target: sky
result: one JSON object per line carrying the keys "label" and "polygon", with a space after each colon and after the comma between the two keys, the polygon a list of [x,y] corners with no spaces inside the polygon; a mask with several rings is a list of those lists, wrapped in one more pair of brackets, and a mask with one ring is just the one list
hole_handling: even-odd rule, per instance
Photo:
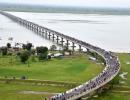
{"label": "sky", "polygon": [[84,7],[117,7],[130,8],[130,0],[0,0],[1,3],[11,3],[26,4],[38,4],[43,5],[62,6],[69,6]]}

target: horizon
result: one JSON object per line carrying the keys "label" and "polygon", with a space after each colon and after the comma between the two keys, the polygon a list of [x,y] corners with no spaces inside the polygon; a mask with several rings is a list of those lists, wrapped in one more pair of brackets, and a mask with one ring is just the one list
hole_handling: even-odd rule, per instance
{"label": "horizon", "polygon": [[82,8],[88,8],[88,7],[92,8],[90,7],[95,8],[130,8],[130,1],[128,0],[123,1],[121,0],[109,0],[111,1],[105,0],[86,0],[88,1],[82,0],[46,0],[48,1],[42,0],[36,0],[38,1],[34,0],[25,0],[27,1],[19,0],[12,0],[14,1],[8,0],[3,0],[5,1],[0,1],[1,5],[2,3],[5,4],[9,4],[20,5],[24,5],[39,6],[44,6],[59,7],[67,7]]}

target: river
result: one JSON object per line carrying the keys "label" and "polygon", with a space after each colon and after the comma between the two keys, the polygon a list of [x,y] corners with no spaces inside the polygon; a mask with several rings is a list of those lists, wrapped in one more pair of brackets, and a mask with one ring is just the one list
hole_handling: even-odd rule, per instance
{"label": "river", "polygon": [[[130,52],[130,27],[129,29],[130,23],[130,15],[111,15],[91,14],[82,14],[62,13],[41,13],[23,12],[8,12],[19,17],[23,18],[41,25],[57,31],[65,34],[79,39],[100,47],[105,49],[108,50],[116,52]],[[34,33],[27,29],[15,23],[2,15],[0,15],[1,22],[0,25],[0,36],[1,40],[0,41],[0,45],[4,45],[8,42],[10,42],[8,39],[9,37],[13,37],[15,39],[11,42],[20,42],[22,43],[31,42],[36,46],[45,45],[43,46],[48,46],[48,47],[53,44],[53,43],[40,37],[40,36],[35,35]]]}

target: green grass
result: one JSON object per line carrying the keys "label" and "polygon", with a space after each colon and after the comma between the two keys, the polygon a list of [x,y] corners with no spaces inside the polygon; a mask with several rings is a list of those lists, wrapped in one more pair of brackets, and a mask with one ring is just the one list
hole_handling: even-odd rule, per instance
{"label": "green grass", "polygon": [[[95,76],[99,73],[100,73],[103,68],[101,65],[96,64],[96,63],[89,60],[88,61],[88,56],[84,55],[79,55],[77,56],[64,58],[62,59],[53,59],[49,61],[43,61],[39,62],[39,61],[34,62],[30,62],[30,67],[28,67],[28,64],[23,64],[17,61],[16,63],[16,59],[13,58],[12,65],[10,61],[11,58],[8,57],[0,58],[0,77],[5,77],[5,76],[9,77],[13,77],[14,76],[18,78],[19,78],[24,75],[30,79],[50,80],[55,81],[61,81],[84,82]],[[97,70],[94,70],[95,69]]]}
{"label": "green grass", "polygon": [[62,92],[66,90],[68,90],[68,89],[67,87],[63,87],[47,86],[42,86],[30,85],[26,85],[10,84],[4,84],[0,83],[0,100],[42,100],[46,97],[48,97],[52,95],[53,94],[25,94],[21,92],[26,91],[31,91],[40,92],[38,91],[42,92],[57,93]]}
{"label": "green grass", "polygon": [[[15,62],[15,60],[13,57],[13,62],[11,65],[10,58],[8,57],[0,58],[0,77],[2,77],[6,76],[11,77],[15,76],[18,78],[19,78],[23,75],[25,75],[30,79],[50,80],[55,81],[60,81],[79,82],[83,82],[88,80],[98,74],[103,68],[103,66],[99,65],[92,61],[88,60],[88,56],[84,55],[76,55],[78,56],[74,56],[61,59],[52,59],[51,61],[35,62],[30,62],[30,66],[29,68],[27,64],[22,64],[19,62]],[[47,86],[28,85],[8,84],[6,84],[0,83],[0,100],[37,100],[35,99],[42,100],[46,97],[48,97],[52,94],[25,94],[19,93],[22,91],[36,91],[54,93],[63,92],[71,88],[67,87]],[[125,84],[121,84],[115,85],[113,89],[109,90],[105,93],[104,93],[97,98],[91,98],[91,100],[129,100],[130,96],[130,65],[127,65],[126,63],[127,61],[130,62],[130,55],[125,53],[123,54],[118,54],[121,64],[121,72],[128,72],[127,79],[128,80],[123,80],[123,81],[127,82]],[[123,91],[128,91],[128,93],[123,93]],[[119,79],[122,80],[121,78]]]}
{"label": "green grass", "polygon": [[[18,59],[17,59],[13,56],[12,58],[8,56],[2,57],[0,59],[0,77],[2,78],[6,76],[9,78],[11,78],[15,76],[17,78],[19,78],[24,75],[25,76],[29,78],[27,79],[36,79],[45,80],[58,81],[62,81],[67,82],[65,81],[72,82],[84,82],[92,78],[101,72],[103,68],[103,66],[95,63],[95,62],[89,60],[87,55],[76,55],[72,56],[66,57],[62,59],[53,59],[49,61],[43,61],[39,62],[39,61],[34,62],[30,60],[30,67],[28,67],[28,64],[24,64],[20,63]],[[7,84],[0,83],[0,100],[43,100],[43,98],[48,97],[53,94],[23,94],[19,92],[24,91],[41,91],[45,92],[56,93],[63,92],[71,88],[69,87],[51,86],[43,86],[33,85],[17,84],[13,83]]]}

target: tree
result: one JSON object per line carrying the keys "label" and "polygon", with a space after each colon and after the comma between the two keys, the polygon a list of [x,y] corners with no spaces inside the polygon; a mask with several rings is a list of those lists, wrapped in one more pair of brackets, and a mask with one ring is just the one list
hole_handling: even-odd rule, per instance
{"label": "tree", "polygon": [[48,55],[48,60],[52,59],[51,58],[51,55]]}
{"label": "tree", "polygon": [[33,45],[31,44],[33,43],[28,43],[26,44],[26,48],[29,52],[30,51]]}
{"label": "tree", "polygon": [[30,52],[25,50],[26,51],[22,51],[20,54],[20,59],[22,63],[24,63],[28,60],[30,56]]}
{"label": "tree", "polygon": [[28,44],[23,44],[22,47],[25,51],[25,49],[29,51],[30,51],[33,45],[31,44],[33,43],[26,43]]}
{"label": "tree", "polygon": [[11,48],[11,44],[9,43],[7,43],[7,48]]}
{"label": "tree", "polygon": [[46,47],[40,46],[42,47],[37,47],[36,49],[39,60],[42,60],[47,59],[48,52],[48,48]]}
{"label": "tree", "polygon": [[1,50],[2,55],[7,55],[7,51],[8,53],[7,48],[8,47],[2,47]]}
{"label": "tree", "polygon": [[57,49],[56,45],[52,45],[51,47],[50,45],[50,50],[53,51],[55,51]]}
{"label": "tree", "polygon": [[22,47],[25,51],[26,48],[26,44],[23,44]]}
{"label": "tree", "polygon": [[40,46],[42,47],[38,47],[36,48],[37,54],[48,52],[48,48],[46,47]]}
{"label": "tree", "polygon": [[36,51],[35,49],[32,49],[31,52],[32,55],[35,55]]}

